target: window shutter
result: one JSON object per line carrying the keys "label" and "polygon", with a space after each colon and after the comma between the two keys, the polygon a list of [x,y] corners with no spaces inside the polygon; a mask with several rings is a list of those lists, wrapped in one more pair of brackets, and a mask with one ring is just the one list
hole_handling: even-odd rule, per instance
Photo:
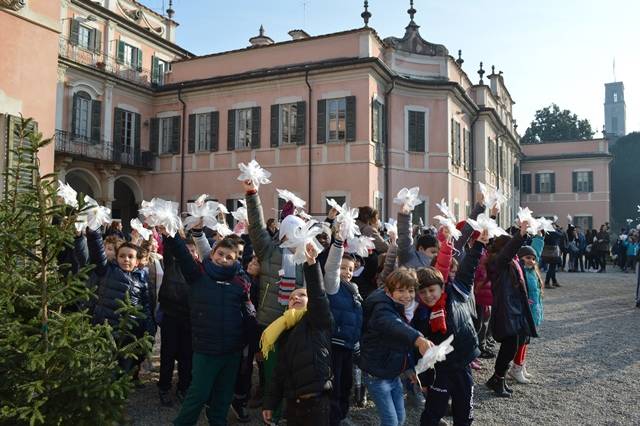
{"label": "window shutter", "polygon": [[417,112],[416,128],[417,138],[417,151],[424,153],[426,151],[425,128],[425,124],[426,116],[425,112]]}
{"label": "window shutter", "polygon": [[172,119],[172,126],[171,149],[171,153],[175,154],[179,154],[181,150],[180,142],[181,142],[181,116],[173,116]]}
{"label": "window shutter", "polygon": [[154,55],[152,58],[151,80],[153,84],[158,84],[159,80],[159,62],[158,58]]}
{"label": "window shutter", "polygon": [[228,121],[227,146],[227,150],[232,152],[235,148],[235,144],[236,134],[235,135],[236,128],[236,110],[228,110]]}
{"label": "window shutter", "polygon": [[159,152],[159,130],[160,120],[157,118],[150,118],[150,149],[153,153],[158,154]]}
{"label": "window shutter", "polygon": [[101,139],[101,102],[97,100],[93,100],[91,103],[91,139],[93,143],[99,143]]}
{"label": "window shutter", "polygon": [[[377,124],[375,120],[374,121],[375,114],[374,112],[376,107],[377,101],[376,101],[372,99],[371,106],[370,116],[371,118],[371,130],[370,128],[371,135],[371,139],[373,142],[373,134],[374,136],[376,130],[375,128]],[[379,140],[380,136],[378,133],[378,138]]]}
{"label": "window shutter", "polygon": [[251,147],[254,149],[260,149],[261,123],[261,107],[252,107],[252,128]]}
{"label": "window shutter", "polygon": [[97,53],[101,53],[102,43],[102,35],[101,31],[95,29],[92,31],[94,38],[94,42],[92,45],[93,50]]}
{"label": "window shutter", "polygon": [[574,193],[578,192],[578,191],[577,172],[573,171],[575,172],[572,172],[572,192],[574,192]]}
{"label": "window shutter", "polygon": [[347,96],[346,99],[346,142],[352,142],[356,141],[356,96]]}
{"label": "window shutter", "polygon": [[306,101],[297,102],[296,115],[296,145],[305,145],[306,141]]}
{"label": "window shutter", "polygon": [[137,113],[133,113],[134,121],[134,141],[133,139],[134,145],[134,160],[136,164],[142,164],[141,161],[141,115]]}
{"label": "window shutter", "polygon": [[271,118],[270,141],[270,147],[279,147],[280,125],[280,105],[271,105]]}
{"label": "window shutter", "polygon": [[117,62],[120,64],[124,64],[125,61],[124,56],[125,48],[125,44],[122,40],[118,40],[117,51]]}
{"label": "window shutter", "polygon": [[535,193],[540,193],[540,174],[536,174],[535,177]]}
{"label": "window shutter", "polygon": [[408,111],[408,150],[412,152],[418,151],[417,130],[417,112],[413,111]]}
{"label": "window shutter", "polygon": [[78,101],[79,97],[78,98],[78,93],[74,93],[72,102],[71,133],[73,135],[75,135],[76,127],[76,117],[78,105]]}
{"label": "window shutter", "polygon": [[80,24],[78,20],[73,18],[70,22],[70,31],[69,40],[70,44],[75,45],[77,45],[79,41],[79,30]]}
{"label": "window shutter", "polygon": [[210,124],[211,128],[210,129],[211,135],[210,152],[218,152],[219,126],[219,111],[215,111],[210,113]]}
{"label": "window shutter", "polygon": [[588,192],[593,192],[594,190],[593,172],[589,170],[588,175]]}
{"label": "window shutter", "polygon": [[191,113],[188,117],[189,124],[188,135],[188,153],[194,153],[195,151],[195,146],[196,124],[196,115]]}
{"label": "window shutter", "polygon": [[452,165],[455,164],[455,123],[454,119],[451,119],[450,122],[451,130],[450,134],[451,140],[450,145],[451,157],[451,161]]}
{"label": "window shutter", "polygon": [[143,54],[142,49],[135,49],[135,50],[137,54],[136,67],[138,72],[142,71],[143,61]]}
{"label": "window shutter", "polygon": [[123,137],[122,126],[123,120],[124,110],[119,108],[114,108],[114,119],[113,142],[113,161],[119,162],[121,154],[123,150]]}
{"label": "window shutter", "polygon": [[550,175],[551,189],[550,193],[554,193],[556,192],[555,185],[555,173],[551,173]]}
{"label": "window shutter", "polygon": [[317,144],[322,144],[326,143],[326,100],[318,100],[317,105]]}

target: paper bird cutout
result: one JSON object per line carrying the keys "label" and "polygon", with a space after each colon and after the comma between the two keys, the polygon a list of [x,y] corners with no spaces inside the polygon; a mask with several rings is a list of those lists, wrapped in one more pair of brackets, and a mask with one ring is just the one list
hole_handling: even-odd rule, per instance
{"label": "paper bird cutout", "polygon": [[434,367],[436,363],[446,360],[446,356],[455,350],[451,344],[455,335],[451,334],[448,338],[438,345],[434,346],[427,350],[421,359],[419,359],[415,368],[415,373],[420,374]]}
{"label": "paper bird cutout", "polygon": [[57,195],[62,198],[65,203],[69,206],[74,208],[78,208],[77,192],[69,185],[59,180],[58,185]]}
{"label": "paper bird cutout", "polygon": [[240,176],[237,179],[240,181],[246,181],[250,180],[257,189],[262,184],[268,184],[272,182],[269,180],[271,173],[266,170],[262,168],[256,160],[252,160],[251,162],[246,165],[244,163],[240,163],[238,166],[241,172]]}
{"label": "paper bird cutout", "polygon": [[394,204],[400,205],[411,211],[413,211],[415,207],[423,202],[423,201],[419,199],[419,187],[414,187],[410,189],[404,187],[398,192],[397,196],[393,200]]}

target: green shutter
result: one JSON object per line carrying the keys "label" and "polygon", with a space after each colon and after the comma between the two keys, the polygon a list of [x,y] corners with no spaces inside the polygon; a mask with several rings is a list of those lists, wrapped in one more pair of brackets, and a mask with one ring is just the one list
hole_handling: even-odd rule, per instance
{"label": "green shutter", "polygon": [[356,96],[347,96],[346,99],[346,142],[352,142],[356,141],[357,134],[356,133]]}
{"label": "green shutter", "polygon": [[134,160],[135,164],[141,164],[141,115],[137,113],[133,113],[134,120]]}
{"label": "green shutter", "polygon": [[124,119],[125,110],[118,108],[114,108],[114,116],[113,145],[114,149],[113,156],[114,161],[119,161],[120,155],[123,151],[123,145],[124,145],[122,128]]}
{"label": "green shutter", "polygon": [[215,111],[210,113],[211,138],[210,149],[211,152],[217,152],[219,144],[219,111]]}
{"label": "green shutter", "polygon": [[252,107],[252,122],[251,127],[252,125],[251,131],[252,135],[251,140],[251,149],[260,149],[261,125],[261,107]]}
{"label": "green shutter", "polygon": [[72,102],[72,107],[71,128],[71,134],[75,136],[76,126],[76,118],[78,105],[78,93],[74,93],[73,95]]}
{"label": "green shutter", "polygon": [[179,154],[181,151],[181,116],[173,116],[172,119],[172,126],[171,149],[172,154]]}
{"label": "green shutter", "polygon": [[322,144],[326,143],[326,118],[327,120],[326,113],[326,100],[318,100],[317,105],[317,144]]}
{"label": "green shutter", "polygon": [[76,19],[72,19],[70,22],[70,28],[69,43],[73,45],[77,45],[79,41],[79,34],[80,22]]}
{"label": "green shutter", "polygon": [[227,143],[227,150],[232,152],[235,148],[236,130],[236,110],[231,109],[228,110]]}
{"label": "green shutter", "polygon": [[575,172],[572,172],[572,192],[576,193],[577,191],[578,193],[578,185],[577,176],[577,172],[573,171]]}
{"label": "green shutter", "polygon": [[425,112],[416,112],[416,122],[417,144],[417,151],[422,153],[426,152],[426,143],[425,126],[426,116]]}
{"label": "green shutter", "polygon": [[301,101],[297,103],[296,112],[296,145],[305,145],[306,141],[306,101]]}
{"label": "green shutter", "polygon": [[271,105],[271,117],[270,121],[271,125],[270,132],[270,146],[275,148],[279,146],[280,126],[280,105]]}
{"label": "green shutter", "polygon": [[195,145],[196,133],[196,114],[190,114],[188,117],[189,126],[188,133],[188,153],[194,153],[196,149]]}
{"label": "green shutter", "polygon": [[136,59],[135,66],[137,70],[137,71],[141,72],[142,71],[143,63],[143,54],[142,49],[138,49],[137,47],[134,51],[134,55],[136,55]]}
{"label": "green shutter", "polygon": [[417,152],[417,113],[414,111],[408,111],[408,151],[413,152]]}
{"label": "green shutter", "polygon": [[159,62],[158,58],[154,55],[155,56],[152,56],[151,79],[152,84],[158,84],[159,78]]}
{"label": "green shutter", "polygon": [[122,40],[118,40],[117,45],[117,63],[122,64],[124,64],[125,61],[124,56],[125,48],[125,44]]}
{"label": "green shutter", "polygon": [[101,140],[101,102],[97,100],[92,100],[91,105],[91,130],[90,134],[92,143],[99,143]]}
{"label": "green shutter", "polygon": [[150,144],[149,144],[151,152],[158,154],[159,152],[159,130],[160,120],[157,118],[151,118],[150,121]]}
{"label": "green shutter", "polygon": [[93,40],[92,49],[97,53],[101,53],[102,43],[102,34],[100,30],[95,29],[91,32],[93,33]]}
{"label": "green shutter", "polygon": [[536,173],[535,176],[535,193],[540,193],[540,174]]}
{"label": "green shutter", "polygon": [[551,173],[550,176],[551,185],[551,189],[550,193],[554,193],[556,192],[555,185],[555,173]]}
{"label": "green shutter", "polygon": [[594,186],[593,173],[594,172],[590,171],[588,173],[588,192],[593,192],[594,190]]}

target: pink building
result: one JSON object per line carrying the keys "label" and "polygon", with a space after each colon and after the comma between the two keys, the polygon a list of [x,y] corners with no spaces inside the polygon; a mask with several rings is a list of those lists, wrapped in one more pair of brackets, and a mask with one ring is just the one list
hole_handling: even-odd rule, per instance
{"label": "pink building", "polygon": [[383,39],[370,26],[312,37],[303,30],[290,31],[291,40],[275,42],[261,29],[245,48],[196,57],[174,43],[177,23],[171,19],[173,11],[162,17],[133,0],[64,0],[60,10],[61,20],[58,53],[55,119],[56,139],[55,168],[71,185],[112,207],[114,215],[128,222],[141,201],[156,196],[185,203],[204,192],[234,208],[243,194],[237,178],[237,164],[255,159],[273,173],[273,184],[260,188],[264,206],[275,215],[279,205],[275,188],[287,188],[306,200],[311,214],[322,215],[326,210],[326,198],[348,201],[352,206],[371,205],[378,208],[385,218],[397,214],[392,199],[403,186],[420,186],[425,203],[413,215],[427,224],[436,213],[434,204],[444,198],[459,217],[465,217],[474,201],[479,181],[504,190],[511,200],[500,220],[509,224],[519,203],[518,179],[521,150],[512,113],[513,101],[501,72],[485,73],[481,63],[479,81],[473,81],[465,71],[460,53],[454,59],[443,45],[428,42],[420,36],[413,7],[403,38],[390,37]]}
{"label": "pink building", "polygon": [[525,157],[521,160],[522,168],[521,185],[522,205],[530,207],[534,214],[547,217],[558,216],[561,224],[566,225],[567,215],[572,215],[574,224],[585,229],[599,228],[603,224],[610,221],[610,163],[612,159],[606,139],[550,142],[522,145]]}

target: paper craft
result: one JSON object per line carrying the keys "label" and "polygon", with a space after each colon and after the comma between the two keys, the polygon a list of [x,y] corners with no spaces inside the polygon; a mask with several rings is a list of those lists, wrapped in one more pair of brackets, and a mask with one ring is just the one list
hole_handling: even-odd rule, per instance
{"label": "paper craft", "polygon": [[191,229],[202,219],[202,226],[214,230],[218,223],[217,216],[219,213],[221,204],[215,201],[205,201],[209,194],[202,194],[195,202],[186,204],[189,216],[184,221],[184,226],[187,230]]}
{"label": "paper craft", "polygon": [[220,222],[216,225],[215,230],[219,235],[223,237],[223,238],[232,234],[233,234],[233,231],[228,227],[226,223],[225,223]]}
{"label": "paper craft", "polygon": [[235,211],[231,213],[235,220],[240,223],[248,223],[248,216],[246,207],[242,206],[243,207],[240,207]]}
{"label": "paper craft", "polygon": [[286,201],[290,201],[294,206],[295,207],[299,209],[303,209],[305,207],[306,203],[306,202],[291,192],[285,189],[276,189],[277,192],[279,197],[280,198]]}
{"label": "paper craft", "polygon": [[86,227],[93,231],[97,231],[101,226],[110,224],[112,219],[111,218],[111,209],[99,205],[94,199],[87,195],[85,195],[84,201],[86,206],[88,207],[84,212],[87,218]]}
{"label": "paper craft", "polygon": [[343,242],[360,235],[360,231],[356,221],[359,214],[359,208],[349,208],[345,202],[341,207],[334,199],[328,199],[327,201],[328,205],[335,209],[339,213],[336,217],[336,221],[339,225],[340,236]]}
{"label": "paper craft", "polygon": [[436,205],[444,215],[435,215],[434,219],[438,220],[440,225],[448,229],[449,232],[453,239],[457,240],[462,234],[461,231],[456,228],[456,218],[450,210],[444,198],[443,198],[440,203],[436,203]]}
{"label": "paper craft", "polygon": [[482,194],[483,194],[485,205],[488,209],[496,208],[500,211],[501,205],[507,202],[507,197],[503,193],[501,189],[495,190],[486,186],[486,185],[479,181],[479,187]]}
{"label": "paper craft", "polygon": [[145,217],[145,223],[151,226],[164,226],[168,234],[173,238],[175,235],[182,226],[182,221],[178,215],[179,203],[165,200],[158,198],[154,198],[149,202],[143,200],[139,213]]}
{"label": "paper craft", "polygon": [[508,235],[508,233],[503,229],[490,217],[484,213],[483,213],[478,216],[476,220],[467,219],[467,223],[471,225],[473,229],[480,232],[487,231],[489,238],[494,238],[503,235]]}
{"label": "paper craft", "polygon": [[327,232],[327,227],[319,225],[317,221],[311,219],[302,226],[298,226],[292,232],[288,233],[286,241],[281,244],[280,247],[291,249],[294,253],[294,261],[297,265],[306,262],[306,248],[308,244],[312,244],[315,250],[319,253],[323,250],[323,246],[317,240],[317,235]]}
{"label": "paper craft", "polygon": [[633,221],[634,220],[629,218],[625,220],[628,221],[626,222],[630,225]]}
{"label": "paper craft", "polygon": [[527,207],[524,208],[520,207],[518,211],[517,216],[519,223],[526,222],[528,223],[527,233],[531,235],[535,235],[539,233],[541,224],[540,224],[539,220],[534,218],[531,210]]}
{"label": "paper craft", "polygon": [[555,224],[558,220],[559,219],[557,215],[554,215],[553,217],[553,221]]}
{"label": "paper craft", "polygon": [[444,361],[449,353],[453,352],[454,348],[451,344],[455,335],[451,334],[448,338],[438,345],[434,346],[427,350],[421,359],[419,359],[415,368],[415,373],[419,375],[425,371],[434,367],[437,362]]}
{"label": "paper craft", "polygon": [[133,230],[137,231],[140,236],[141,236],[144,241],[148,240],[152,233],[152,231],[144,227],[142,223],[138,218],[135,218],[130,220],[130,225]]}
{"label": "paper craft", "polygon": [[396,236],[396,238],[398,234],[397,225],[397,220],[393,219],[389,219],[389,222],[385,223],[385,228],[388,234],[392,234]]}
{"label": "paper craft", "polygon": [[88,218],[86,212],[85,214],[84,212],[77,215],[76,220],[74,224],[76,231],[79,233],[83,232],[87,227]]}
{"label": "paper craft", "polygon": [[375,250],[375,245],[372,238],[364,236],[360,236],[353,238],[346,241],[345,252],[357,255],[361,257],[368,257],[370,250]]}
{"label": "paper craft", "polygon": [[555,227],[553,225],[553,221],[545,218],[546,217],[542,217],[538,219],[539,229],[540,231],[544,231],[546,233],[555,231]]}
{"label": "paper craft", "polygon": [[572,224],[573,222],[573,217],[571,215],[567,215],[567,219],[569,224]]}
{"label": "paper craft", "polygon": [[74,208],[78,208],[77,192],[69,185],[59,180],[58,183],[59,183],[57,193],[58,196],[62,198],[67,205]]}
{"label": "paper craft", "polygon": [[423,202],[423,201],[419,199],[419,187],[414,187],[410,189],[405,187],[400,190],[397,195],[393,200],[394,204],[397,204],[402,206],[408,210],[413,211],[415,207]]}
{"label": "paper craft", "polygon": [[241,163],[238,166],[241,172],[240,176],[237,179],[240,181],[246,181],[250,180],[257,189],[262,184],[268,184],[272,182],[269,180],[271,173],[266,170],[262,168],[256,160],[253,160],[247,164]]}

